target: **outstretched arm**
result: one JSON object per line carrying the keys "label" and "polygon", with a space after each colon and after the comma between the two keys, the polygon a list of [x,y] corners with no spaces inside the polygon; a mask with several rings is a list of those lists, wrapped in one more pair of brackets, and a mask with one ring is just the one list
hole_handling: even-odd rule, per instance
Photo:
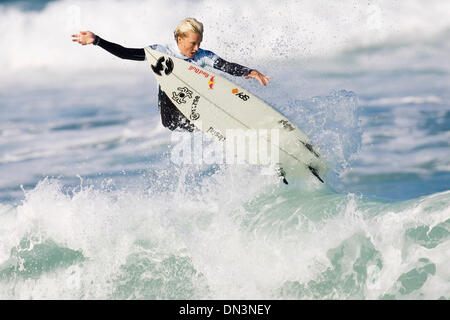
{"label": "outstretched arm", "polygon": [[246,79],[253,78],[257,79],[264,87],[270,80],[271,76],[266,76],[262,74],[257,70],[248,68],[238,64],[229,62],[219,57],[214,63],[214,68],[215,68],[235,76],[245,76]]}
{"label": "outstretched arm", "polygon": [[93,33],[89,31],[81,31],[80,34],[72,35],[72,41],[77,42],[83,45],[93,44],[99,46],[120,58],[125,59],[132,60],[141,61],[145,60],[145,53],[144,49],[140,48],[126,48],[122,46],[105,40],[101,38]]}

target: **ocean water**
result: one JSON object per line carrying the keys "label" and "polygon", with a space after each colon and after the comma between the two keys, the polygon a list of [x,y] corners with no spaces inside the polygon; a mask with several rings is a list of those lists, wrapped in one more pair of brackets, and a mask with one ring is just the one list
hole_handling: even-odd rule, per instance
{"label": "ocean water", "polygon": [[[450,26],[448,1],[348,1],[218,2],[196,1],[63,1],[0,1],[0,9],[0,175],[0,299],[450,299]],[[292,180],[288,185],[250,165],[201,164],[179,165],[170,160],[175,143],[171,132],[162,127],[157,107],[157,83],[145,62],[123,61],[96,47],[72,44],[70,35],[81,30],[91,30],[106,39],[132,48],[171,41],[173,27],[186,16],[195,16],[206,25],[203,48],[212,50],[224,58],[259,70],[274,77],[265,89],[255,81],[225,75],[274,106],[305,131],[327,160],[330,169],[323,185],[311,180]]]}

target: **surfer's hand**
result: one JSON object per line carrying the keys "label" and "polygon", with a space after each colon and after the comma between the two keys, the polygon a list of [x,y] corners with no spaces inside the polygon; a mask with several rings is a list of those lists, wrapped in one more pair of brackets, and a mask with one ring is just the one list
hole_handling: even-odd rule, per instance
{"label": "surfer's hand", "polygon": [[270,78],[273,78],[270,76],[266,76],[262,74],[258,71],[256,70],[252,70],[250,74],[245,77],[245,79],[254,78],[258,80],[263,86],[266,86],[267,83],[270,82]]}
{"label": "surfer's hand", "polygon": [[94,42],[95,38],[95,34],[89,31],[80,31],[80,34],[76,34],[72,35],[72,41],[77,42],[83,45],[86,45],[91,44]]}

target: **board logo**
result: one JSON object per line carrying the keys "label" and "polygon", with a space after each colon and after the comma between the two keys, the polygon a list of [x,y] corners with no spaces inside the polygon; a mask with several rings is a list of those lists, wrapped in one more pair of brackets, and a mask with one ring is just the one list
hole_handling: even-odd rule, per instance
{"label": "board logo", "polygon": [[190,71],[192,70],[193,71],[197,74],[202,75],[206,78],[210,77],[209,76],[209,73],[206,72],[202,70],[201,69],[194,66],[190,65],[188,69]]}
{"label": "board logo", "polygon": [[240,91],[236,88],[234,88],[233,90],[232,88],[232,93],[240,98],[244,101],[246,101],[250,99],[250,96],[249,96],[243,92],[238,92]]}
{"label": "board logo", "polygon": [[151,65],[151,67],[154,73],[160,76],[162,76],[161,72],[164,71],[165,75],[168,75],[173,72],[174,64],[171,58],[167,57],[167,60],[166,58],[162,56],[157,61],[155,65]]}
{"label": "board logo", "polygon": [[217,138],[220,142],[222,142],[226,140],[226,137],[218,130],[211,126],[207,131],[207,133],[210,133],[213,137]]}
{"label": "board logo", "polygon": [[192,98],[192,96],[193,92],[186,87],[179,87],[177,88],[178,92],[173,91],[172,99],[179,104],[186,103],[186,102],[185,98],[188,97],[188,98]]}
{"label": "board logo", "polygon": [[200,118],[200,114],[196,112],[196,110],[200,96],[196,96],[192,104],[191,109],[190,119],[196,121],[194,120],[198,120]]}
{"label": "board logo", "polygon": [[215,83],[214,76],[212,76],[210,80],[208,82],[210,89],[213,89],[213,87]]}
{"label": "board logo", "polygon": [[294,127],[288,122],[290,121],[285,120],[281,120],[277,122],[280,123],[283,127],[285,129],[289,131],[293,131],[294,129]]}

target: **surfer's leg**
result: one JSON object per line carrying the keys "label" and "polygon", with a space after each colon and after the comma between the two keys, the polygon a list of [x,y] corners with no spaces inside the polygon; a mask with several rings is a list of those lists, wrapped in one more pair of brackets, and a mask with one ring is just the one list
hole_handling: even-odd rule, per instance
{"label": "surfer's leg", "polygon": [[160,110],[161,115],[161,119],[163,126],[173,131],[178,128],[180,128],[193,133],[195,127],[190,122],[176,107],[164,92],[159,87],[158,99],[158,103]]}

